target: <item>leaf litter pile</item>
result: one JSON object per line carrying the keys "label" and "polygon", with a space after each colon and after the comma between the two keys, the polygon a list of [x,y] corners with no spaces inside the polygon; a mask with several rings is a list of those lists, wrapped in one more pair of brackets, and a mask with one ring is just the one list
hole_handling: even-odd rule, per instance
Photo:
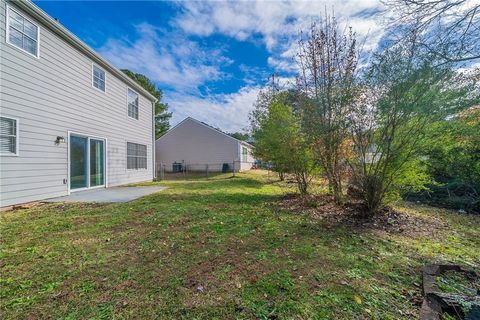
{"label": "leaf litter pile", "polygon": [[365,218],[364,211],[362,204],[358,201],[345,202],[344,204],[336,204],[331,196],[319,195],[310,195],[300,196],[297,194],[286,194],[277,204],[277,209],[298,214],[307,214],[313,218],[323,222],[329,227],[344,226],[358,231],[367,229],[388,234],[398,234],[415,237],[424,236],[438,236],[450,229],[446,222],[432,216],[428,217],[416,215],[386,207],[373,217],[369,218]]}

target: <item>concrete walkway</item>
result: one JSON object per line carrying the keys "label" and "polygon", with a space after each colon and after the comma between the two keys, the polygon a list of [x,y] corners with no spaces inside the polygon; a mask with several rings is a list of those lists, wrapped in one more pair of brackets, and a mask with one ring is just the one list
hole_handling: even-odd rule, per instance
{"label": "concrete walkway", "polygon": [[120,187],[102,188],[90,190],[73,192],[70,195],[48,199],[43,201],[50,202],[96,202],[101,203],[124,202],[131,201],[150,194],[164,190],[167,187],[157,186],[140,186],[138,187]]}

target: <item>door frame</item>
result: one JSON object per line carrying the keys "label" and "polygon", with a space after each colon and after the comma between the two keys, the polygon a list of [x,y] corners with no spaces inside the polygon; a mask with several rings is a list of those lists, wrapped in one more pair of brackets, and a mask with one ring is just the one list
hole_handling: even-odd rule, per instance
{"label": "door frame", "polygon": [[[67,143],[67,167],[68,171],[67,182],[68,194],[79,191],[91,190],[101,188],[108,188],[108,176],[107,171],[108,173],[107,147],[108,145],[107,138],[89,134],[82,133],[74,131],[67,131],[68,136]],[[83,137],[88,139],[87,154],[87,172],[90,173],[90,139],[99,140],[104,140],[104,184],[99,186],[90,187],[90,176],[88,175],[87,179],[87,183],[88,187],[81,188],[75,189],[71,189],[71,183],[70,179],[71,177],[70,166],[71,162],[70,155],[70,141],[71,135]]]}

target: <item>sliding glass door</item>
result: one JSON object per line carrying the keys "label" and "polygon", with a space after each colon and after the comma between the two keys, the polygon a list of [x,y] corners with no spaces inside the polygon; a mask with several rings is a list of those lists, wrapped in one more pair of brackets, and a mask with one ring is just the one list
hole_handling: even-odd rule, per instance
{"label": "sliding glass door", "polygon": [[88,163],[87,159],[88,149],[88,138],[84,137],[76,136],[71,135],[70,140],[70,188],[75,189],[88,188],[88,183],[87,179],[88,175]]}
{"label": "sliding glass door", "polygon": [[96,139],[85,136],[75,135],[71,134],[69,139],[70,149],[70,189],[75,190],[97,187],[105,185],[105,141],[101,139]]}
{"label": "sliding glass door", "polygon": [[104,141],[102,140],[90,139],[90,187],[99,186],[104,185]]}

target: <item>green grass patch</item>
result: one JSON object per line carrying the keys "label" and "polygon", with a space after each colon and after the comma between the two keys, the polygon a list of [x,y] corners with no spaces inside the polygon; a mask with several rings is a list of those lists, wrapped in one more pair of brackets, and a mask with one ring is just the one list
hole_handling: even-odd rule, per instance
{"label": "green grass patch", "polygon": [[[426,262],[458,262],[477,268],[480,264],[480,217],[459,215],[449,211],[405,203],[398,206],[399,210],[427,221],[434,219],[448,225],[441,236],[410,236],[372,230],[353,230],[343,226],[330,226],[308,215],[279,210],[275,204],[290,187],[275,182],[263,172],[239,173],[235,179],[228,174],[205,179],[146,183],[165,185],[169,189],[128,203],[101,205],[73,204],[49,204],[29,209],[1,213],[0,218],[0,312],[2,319],[45,318],[68,319],[154,318],[167,319],[409,319],[418,317],[420,296],[420,269]],[[308,203],[310,209],[324,204]]]}

